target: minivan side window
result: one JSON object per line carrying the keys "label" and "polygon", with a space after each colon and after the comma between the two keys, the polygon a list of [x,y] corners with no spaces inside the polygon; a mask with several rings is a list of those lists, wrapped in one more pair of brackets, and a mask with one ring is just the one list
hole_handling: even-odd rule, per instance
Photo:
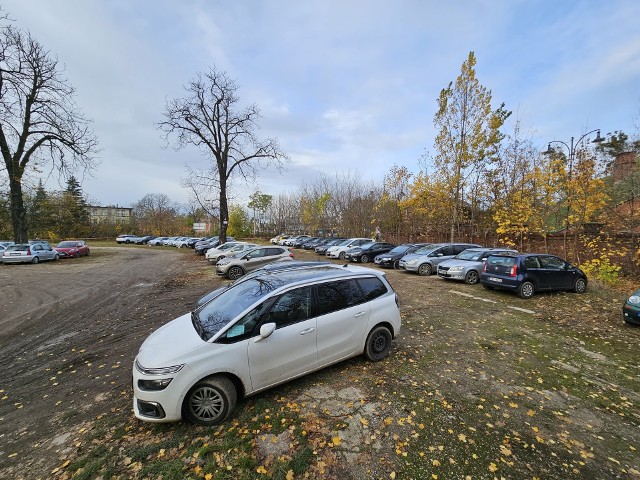
{"label": "minivan side window", "polygon": [[447,245],[449,246],[444,246],[440,251],[439,253],[442,253],[443,256],[450,256],[454,254],[454,247],[451,245]]}
{"label": "minivan side window", "polygon": [[276,323],[276,328],[280,328],[309,319],[312,315],[312,294],[311,287],[308,286],[295,289],[282,294],[274,303],[270,310],[265,322],[272,322]]}
{"label": "minivan side window", "polygon": [[338,281],[324,283],[317,286],[318,312],[318,316],[341,310],[358,304],[364,302],[364,296],[362,291],[354,279]]}
{"label": "minivan side window", "polygon": [[[452,253],[456,255],[467,249],[471,247],[468,245],[455,245],[453,246],[454,252]],[[483,259],[487,257],[485,255],[485,257]]]}
{"label": "minivan side window", "polygon": [[222,335],[216,341],[220,343],[232,343],[249,338],[254,335],[254,331],[263,316],[273,302],[273,299],[269,299],[257,306],[247,313]]}
{"label": "minivan side window", "polygon": [[358,284],[362,289],[365,297],[365,301],[369,301],[379,297],[387,293],[387,288],[378,277],[369,277],[367,278],[361,278],[357,280]]}

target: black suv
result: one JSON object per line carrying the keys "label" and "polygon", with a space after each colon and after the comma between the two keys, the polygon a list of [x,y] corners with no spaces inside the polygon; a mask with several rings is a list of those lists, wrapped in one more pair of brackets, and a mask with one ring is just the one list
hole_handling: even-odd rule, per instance
{"label": "black suv", "polygon": [[580,293],[585,293],[587,285],[587,278],[584,272],[578,268],[556,256],[545,254],[500,254],[490,256],[486,261],[480,280],[483,286],[488,289],[503,289],[515,291],[522,298],[529,299],[538,291],[571,290]]}

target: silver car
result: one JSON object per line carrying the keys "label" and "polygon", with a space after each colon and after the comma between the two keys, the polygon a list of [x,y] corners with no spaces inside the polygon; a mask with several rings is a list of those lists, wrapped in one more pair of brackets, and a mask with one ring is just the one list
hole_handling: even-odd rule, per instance
{"label": "silver car", "polygon": [[470,248],[462,252],[455,257],[438,264],[437,271],[437,275],[442,278],[446,279],[463,281],[468,284],[478,284],[480,277],[480,273],[483,271],[486,259],[492,254],[501,253],[517,253],[516,250],[501,248]]}
{"label": "silver car", "polygon": [[400,268],[404,269],[408,271],[417,272],[419,275],[428,276],[435,272],[439,263],[452,258],[456,255],[469,248],[483,248],[478,244],[455,243],[443,243],[441,244],[434,244],[423,247],[417,250],[413,253],[402,257],[400,261]]}
{"label": "silver car", "polygon": [[219,260],[216,266],[216,274],[220,276],[225,276],[232,280],[239,278],[246,273],[261,267],[272,262],[293,259],[293,254],[285,247],[258,247],[235,257],[229,257]]}
{"label": "silver car", "polygon": [[206,257],[210,263],[216,264],[220,260],[227,257],[235,257],[240,255],[241,253],[257,247],[257,244],[251,243],[237,242],[239,243],[234,244],[227,249],[222,250],[214,249],[207,251]]}
{"label": "silver car", "polygon": [[52,260],[56,261],[60,258],[58,252],[52,248],[48,242],[40,241],[34,243],[9,245],[4,251],[1,258],[2,262],[7,264],[12,263],[38,263],[42,261]]}

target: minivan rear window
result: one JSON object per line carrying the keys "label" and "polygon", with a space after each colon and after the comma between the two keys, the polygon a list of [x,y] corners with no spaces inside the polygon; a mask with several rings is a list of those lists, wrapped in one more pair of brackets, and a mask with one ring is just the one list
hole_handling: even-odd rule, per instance
{"label": "minivan rear window", "polygon": [[357,280],[364,293],[366,301],[372,300],[381,296],[387,293],[387,287],[376,277],[371,277],[367,278],[361,278]]}

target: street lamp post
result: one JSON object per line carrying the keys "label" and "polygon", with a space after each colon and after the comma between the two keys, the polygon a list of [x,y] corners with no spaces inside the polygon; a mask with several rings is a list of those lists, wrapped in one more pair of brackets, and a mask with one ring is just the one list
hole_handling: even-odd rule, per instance
{"label": "street lamp post", "polygon": [[[590,142],[593,143],[602,143],[605,139],[600,134],[600,129],[595,129],[583,134],[576,142],[572,136],[569,144],[560,140],[554,140],[548,143],[548,149],[542,153],[546,155],[550,155],[557,152],[551,147],[551,143],[558,143],[566,147],[569,153],[569,163],[568,182],[570,182],[572,178],[573,163],[577,152],[577,148],[583,140],[593,133],[597,132],[596,138]],[[571,203],[572,192],[568,188],[567,193],[567,204],[563,237],[563,252],[566,259],[567,256],[567,234],[569,227],[569,222]]]}

